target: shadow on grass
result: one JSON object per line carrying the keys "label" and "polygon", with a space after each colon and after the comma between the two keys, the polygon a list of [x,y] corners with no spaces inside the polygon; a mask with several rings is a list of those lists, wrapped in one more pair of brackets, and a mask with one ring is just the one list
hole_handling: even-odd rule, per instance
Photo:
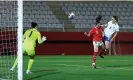
{"label": "shadow on grass", "polygon": [[43,69],[39,70],[36,70],[32,72],[34,73],[38,73],[46,71],[48,72],[51,71],[56,71],[56,69]]}
{"label": "shadow on grass", "polygon": [[[61,73],[61,72],[55,70],[57,69],[41,69],[43,70],[39,70],[33,71],[33,73],[29,75],[26,75],[24,79],[25,80],[33,80],[35,79],[40,80],[38,78],[45,76],[50,75]],[[27,77],[28,77],[28,78],[27,79]]]}

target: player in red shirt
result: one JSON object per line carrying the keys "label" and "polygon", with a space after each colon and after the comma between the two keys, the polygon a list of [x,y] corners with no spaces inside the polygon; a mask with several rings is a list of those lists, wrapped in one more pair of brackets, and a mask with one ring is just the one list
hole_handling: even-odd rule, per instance
{"label": "player in red shirt", "polygon": [[98,55],[103,58],[102,54],[100,54],[100,50],[98,49],[102,48],[102,50],[104,50],[104,46],[103,39],[104,35],[103,28],[100,24],[101,17],[99,15],[100,20],[99,18],[98,21],[96,17],[96,26],[92,28],[90,32],[89,33],[85,32],[84,34],[88,36],[93,36],[93,40],[94,52],[92,60],[92,65],[95,69],[96,67],[96,59],[97,55]]}

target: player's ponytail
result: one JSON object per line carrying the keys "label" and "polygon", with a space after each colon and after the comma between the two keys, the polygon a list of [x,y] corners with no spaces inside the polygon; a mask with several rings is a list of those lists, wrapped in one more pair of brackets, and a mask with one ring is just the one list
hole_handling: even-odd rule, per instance
{"label": "player's ponytail", "polygon": [[113,18],[117,21],[115,22],[119,23],[118,16],[113,16]]}

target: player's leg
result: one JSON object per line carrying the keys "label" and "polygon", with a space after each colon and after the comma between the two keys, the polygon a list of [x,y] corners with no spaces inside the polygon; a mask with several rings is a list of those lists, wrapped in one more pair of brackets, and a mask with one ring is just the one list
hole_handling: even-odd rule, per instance
{"label": "player's leg", "polygon": [[30,58],[28,63],[28,67],[26,73],[26,74],[30,74],[31,72],[31,68],[34,62],[34,56],[29,56]]}
{"label": "player's leg", "polygon": [[9,70],[13,71],[17,65],[18,61],[18,57],[17,57],[11,69]]}
{"label": "player's leg", "polygon": [[94,53],[92,59],[92,65],[95,69],[96,67],[96,58],[98,54],[98,51],[99,47],[97,43],[98,42],[93,42],[94,49]]}
{"label": "player's leg", "polygon": [[110,42],[109,41],[105,41],[105,54],[109,54]]}
{"label": "player's leg", "polygon": [[[9,70],[13,71],[17,65],[18,61],[18,57],[17,57],[11,69]],[[23,49],[23,54],[26,54],[24,47]]]}
{"label": "player's leg", "polygon": [[108,54],[109,53],[110,43],[110,38],[109,38],[105,36],[104,35],[105,47],[105,54]]}
{"label": "player's leg", "polygon": [[26,73],[26,74],[30,74],[31,72],[30,71],[32,66],[34,62],[35,51],[32,49],[33,50],[29,50],[27,53],[30,58],[28,62],[28,67]]}
{"label": "player's leg", "polygon": [[103,57],[105,50],[105,46],[103,42],[100,42],[99,52],[99,56],[102,58],[104,58],[104,55]]}

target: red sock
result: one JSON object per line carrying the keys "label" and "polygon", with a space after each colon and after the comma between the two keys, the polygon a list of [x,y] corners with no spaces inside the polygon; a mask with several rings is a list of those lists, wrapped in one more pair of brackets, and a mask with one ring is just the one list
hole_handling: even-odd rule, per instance
{"label": "red sock", "polygon": [[96,57],[98,54],[98,52],[94,52],[92,60],[92,63],[95,63],[96,61]]}

